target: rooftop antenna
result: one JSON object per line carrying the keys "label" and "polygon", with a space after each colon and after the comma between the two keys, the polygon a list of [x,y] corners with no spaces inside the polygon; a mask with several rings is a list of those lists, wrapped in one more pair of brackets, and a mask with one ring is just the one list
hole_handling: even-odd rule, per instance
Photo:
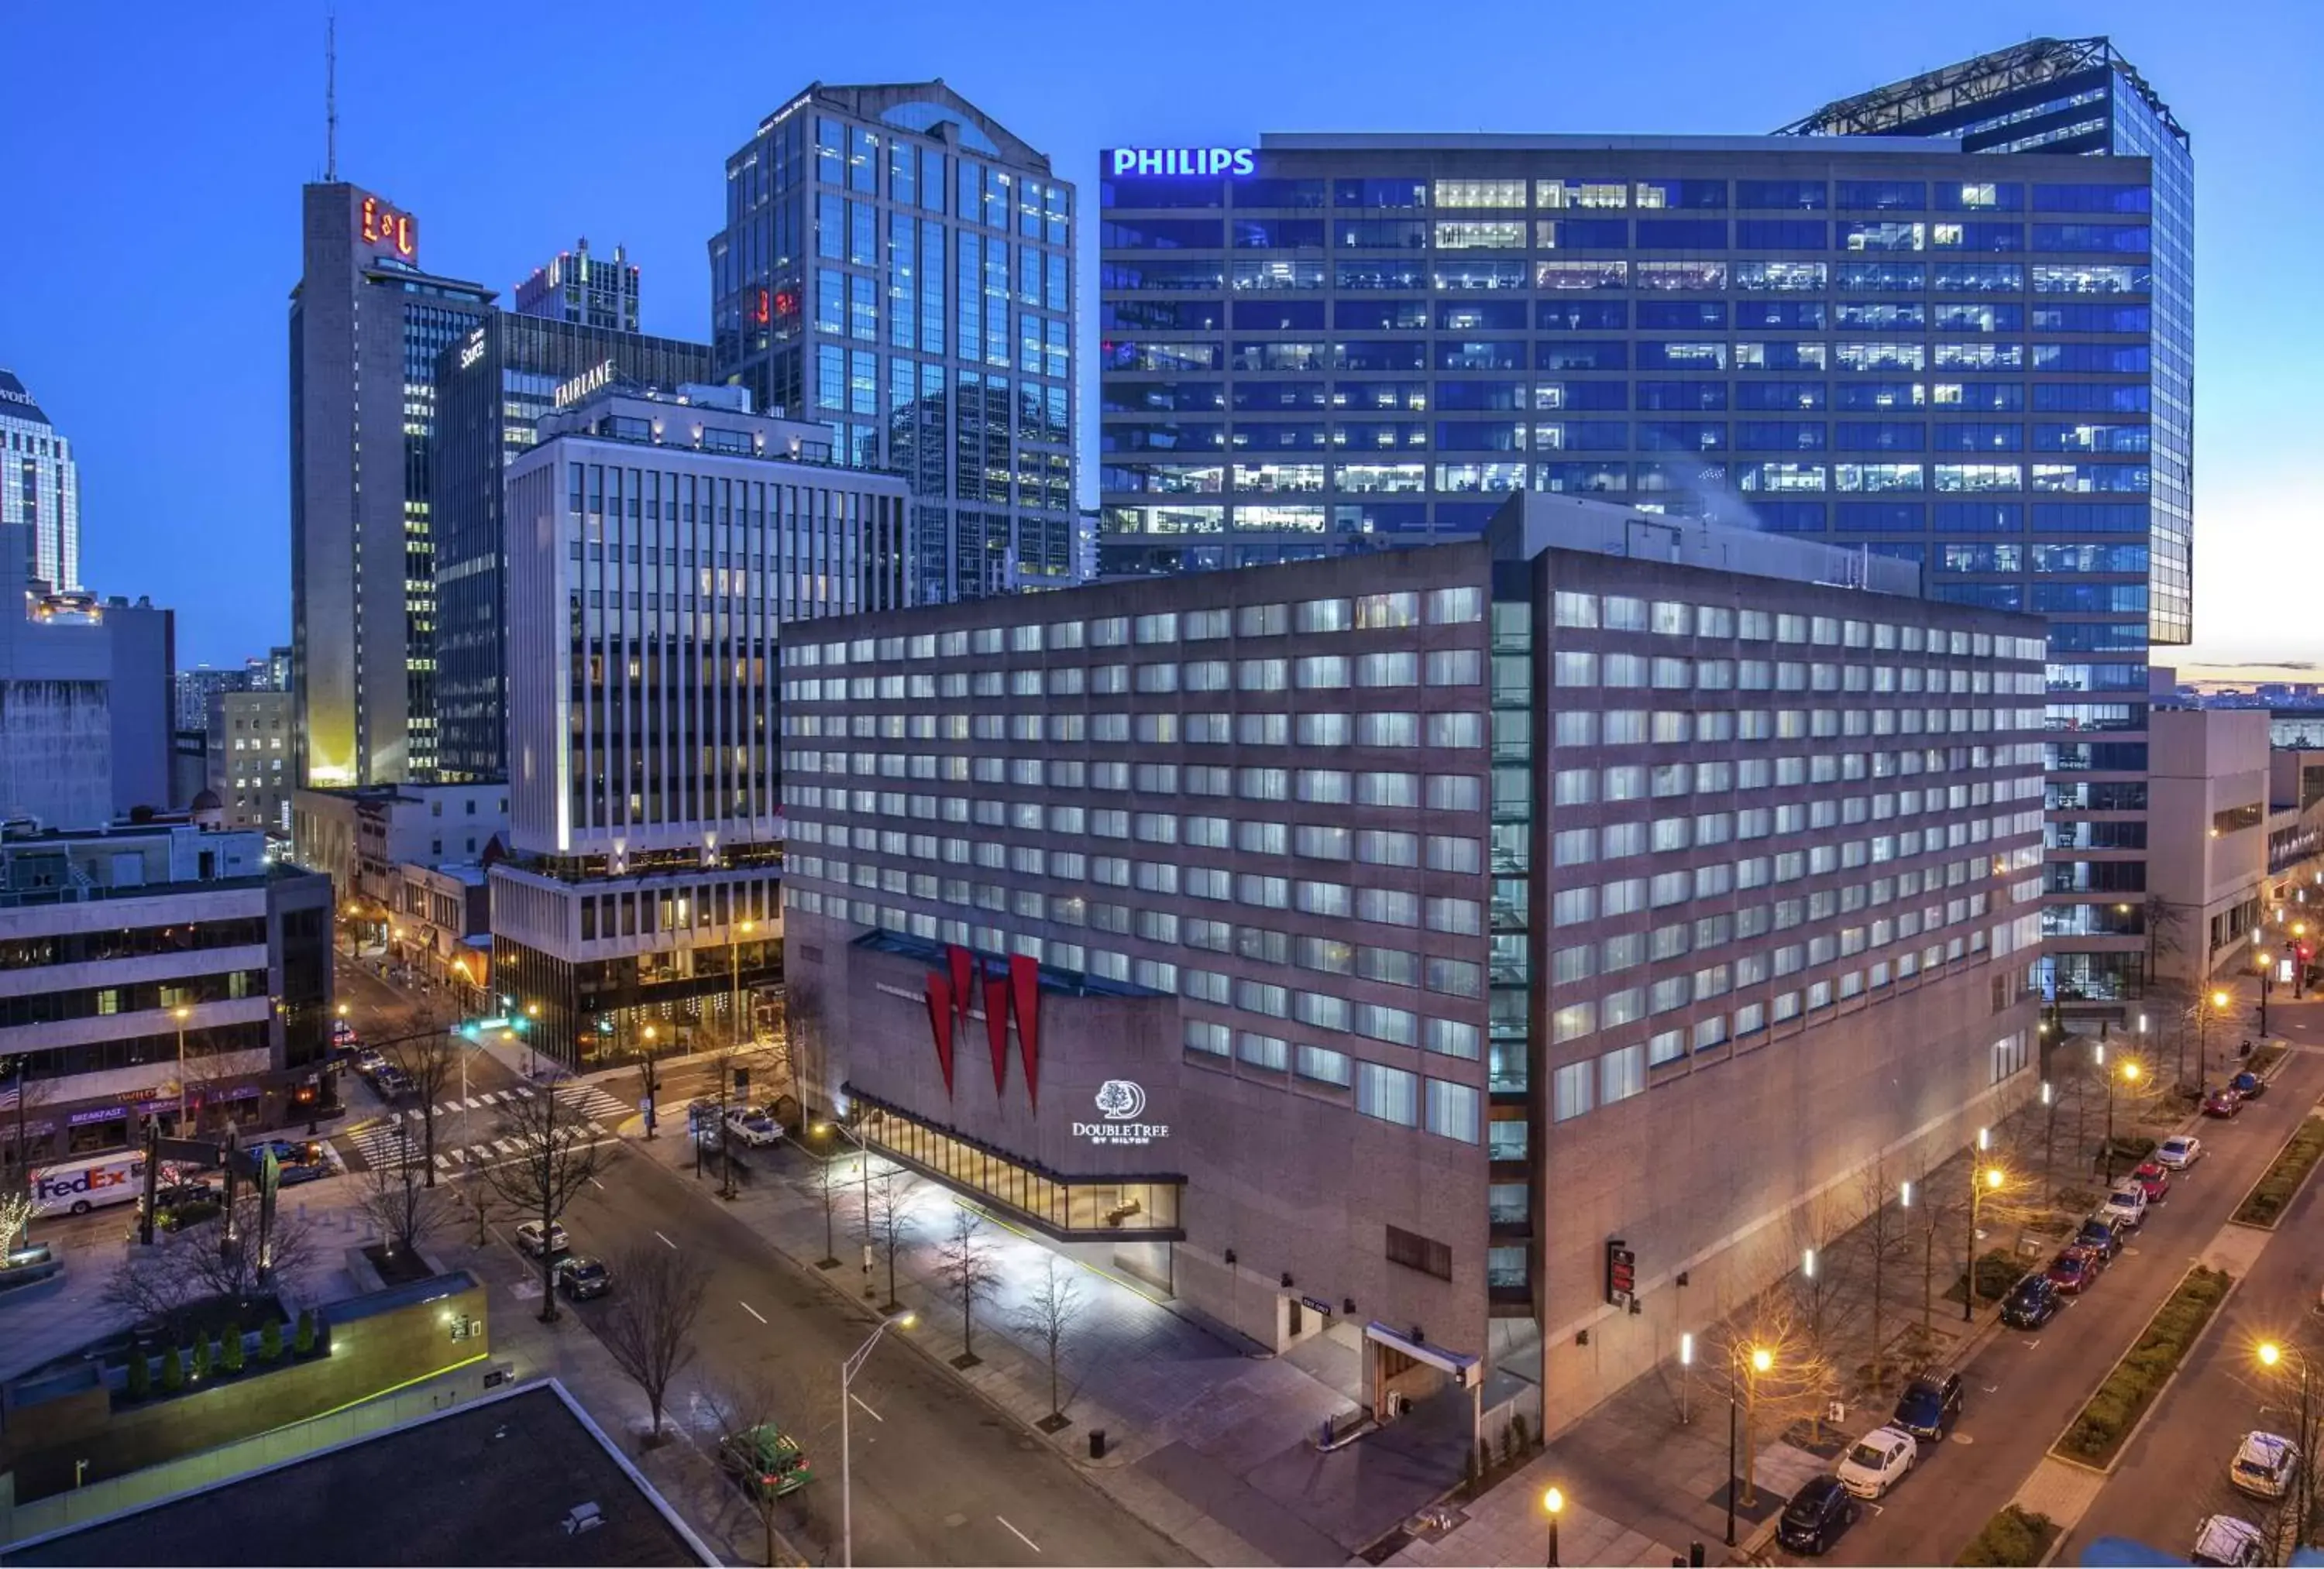
{"label": "rooftop antenna", "polygon": [[337,122],[336,105],[336,14],[327,14],[327,157],[326,183],[336,183],[336,142]]}

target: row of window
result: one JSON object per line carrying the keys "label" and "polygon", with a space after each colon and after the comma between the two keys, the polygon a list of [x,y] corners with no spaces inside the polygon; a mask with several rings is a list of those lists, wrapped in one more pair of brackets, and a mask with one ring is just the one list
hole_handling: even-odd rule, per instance
{"label": "row of window", "polygon": [[1231,194],[1235,209],[1321,209],[1325,207],[1591,210],[1794,211],[2150,213],[2151,188],[2139,183],[2042,182],[2028,188],[2015,182],[1797,179],[1735,180],[1731,190],[1725,179],[1519,178],[1242,178],[1222,179],[1115,175],[1102,182],[1102,206],[1109,214],[1116,209],[1204,209],[1222,206]]}
{"label": "row of window", "polygon": [[[1285,415],[1325,411],[1416,415],[1429,412],[1611,411],[1631,408],[1630,383],[1592,378],[1539,381],[1513,379],[1314,380],[1259,381],[1238,376],[1233,381],[1108,382],[1108,414],[1223,413]],[[1635,383],[1637,409],[1713,412],[1736,409],[1798,412],[1879,413],[1922,409],[1969,413],[2148,413],[2151,390],[2144,384],[2039,381],[2030,384],[2013,381],[1928,382],[1752,379],[1739,381],[1659,379]],[[1276,425],[1238,420],[1234,440],[1239,447],[1275,439]],[[1337,445],[1370,444],[1381,426],[1346,425]],[[1425,425],[1397,426],[1397,444],[1426,440]],[[1124,471],[1109,465],[1102,489],[1145,488],[1120,483],[1112,476]],[[1216,463],[1185,465],[1188,473],[1216,472]],[[1167,464],[1145,464],[1145,472],[1172,472]]]}
{"label": "row of window", "polygon": [[[1590,217],[1526,220],[1522,216],[1437,220],[1338,220],[1286,216],[1200,218],[1111,215],[1100,225],[1102,251],[1393,249],[1397,250],[1572,250],[1717,252],[1729,249],[1871,252],[1945,250],[2144,255],[2153,249],[2151,227],[2143,224],[1970,221],[1772,219]],[[1005,267],[997,278],[997,292],[1005,298],[1009,280]],[[862,244],[877,249],[868,218]],[[835,257],[838,250],[827,231],[825,242]],[[1032,275],[1038,300],[1038,265]]]}
{"label": "row of window", "polygon": [[1233,1060],[1252,1069],[1296,1076],[1308,1084],[1331,1089],[1352,1089],[1351,1102],[1358,1114],[1471,1144],[1480,1141],[1482,1099],[1477,1087],[1370,1061],[1354,1060],[1345,1053],[1305,1043],[1295,1046],[1279,1036],[1231,1029],[1227,1025],[1191,1018],[1184,1025],[1184,1043],[1192,1059]]}
{"label": "row of window", "polygon": [[1101,326],[1120,331],[1214,332],[1229,325],[1242,330],[1285,331],[1331,326],[1353,331],[1469,333],[1537,330],[1546,332],[1737,329],[1996,332],[2070,332],[2145,334],[2151,329],[2151,308],[2147,305],[2037,301],[2034,305],[1981,300],[1924,304],[1916,300],[1743,299],[1698,298],[1664,300],[1581,298],[1461,299],[1346,295],[1329,299],[1262,295],[1223,302],[1214,298],[1107,300]]}
{"label": "row of window", "polygon": [[1311,290],[1492,293],[1535,289],[1554,295],[1614,291],[1805,294],[1858,293],[2023,294],[2030,285],[2034,295],[2146,295],[2152,291],[2152,271],[2144,262],[2046,262],[1881,260],[1857,262],[1612,258],[1522,261],[1437,255],[1425,261],[1378,257],[1333,262],[1284,258],[1242,260],[1149,252],[1109,258],[1101,265],[1101,292],[1193,291],[1216,296]]}
{"label": "row of window", "polygon": [[[1102,368],[1109,372],[1190,372],[1225,369],[1254,372],[1355,372],[1551,371],[1566,372],[1670,370],[1705,372],[1747,371],[1962,372],[2144,374],[2152,365],[2147,344],[2036,343],[2030,345],[1978,341],[1928,344],[1905,341],[1832,342],[1818,339],[1734,343],[1554,339],[1413,339],[1334,341],[1235,340],[1231,353],[1220,342],[1111,340],[1102,344]],[[1118,426],[1107,423],[1104,450],[1136,450],[1154,444],[1130,433],[1169,427]],[[1162,445],[1191,445],[1182,438]]]}

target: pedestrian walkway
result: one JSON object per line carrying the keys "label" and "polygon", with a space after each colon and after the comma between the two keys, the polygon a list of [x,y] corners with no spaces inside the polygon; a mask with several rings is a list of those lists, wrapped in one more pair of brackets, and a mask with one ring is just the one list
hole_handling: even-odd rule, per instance
{"label": "pedestrian walkway", "polygon": [[[1354,1407],[1353,1391],[1331,1381],[1353,1378],[1354,1352],[1312,1344],[1284,1357],[1248,1354],[1181,1313],[1165,1293],[984,1215],[979,1238],[999,1279],[964,1335],[960,1303],[941,1283],[940,1252],[963,1207],[949,1188],[899,1170],[896,1179],[908,1220],[895,1265],[894,1299],[920,1317],[908,1343],[944,1364],[1081,1468],[1118,1502],[1209,1563],[1342,1565],[1458,1481],[1440,1460],[1378,1436],[1327,1454],[1312,1442],[1326,1418]],[[862,1158],[843,1152],[827,1232],[816,1152],[788,1147],[747,1152],[733,1209],[752,1228],[836,1292],[884,1303],[890,1289],[884,1252],[867,1270],[861,1232]],[[1019,1320],[1053,1258],[1072,1280],[1082,1310],[1058,1356],[1056,1394],[1068,1425],[1050,1433],[1051,1366]],[[691,1175],[694,1147],[670,1123],[649,1142],[636,1116],[622,1128],[633,1151]],[[714,1161],[698,1185],[704,1202],[717,1202]],[[1105,1458],[1090,1459],[1090,1436],[1106,1434]],[[880,1185],[890,1167],[874,1156],[871,1177]],[[972,1344],[976,1362],[959,1366]]]}

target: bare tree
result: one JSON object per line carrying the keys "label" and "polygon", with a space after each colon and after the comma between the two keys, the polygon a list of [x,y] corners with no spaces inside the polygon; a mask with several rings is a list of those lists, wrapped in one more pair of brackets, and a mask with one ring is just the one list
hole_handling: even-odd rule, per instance
{"label": "bare tree", "polygon": [[302,1271],[314,1257],[313,1234],[302,1216],[278,1211],[268,1226],[261,1226],[261,1200],[256,1193],[244,1192],[228,1213],[167,1235],[152,1245],[132,1247],[101,1289],[101,1298],[136,1322],[158,1321],[178,1328],[194,1306],[226,1298],[245,1304],[283,1276]]}
{"label": "bare tree", "polygon": [[514,1156],[482,1168],[482,1175],[493,1192],[525,1220],[538,1222],[544,1237],[539,1258],[543,1299],[540,1321],[552,1324],[559,1317],[553,1288],[554,1252],[546,1242],[567,1206],[601,1170],[605,1160],[580,1113],[566,1106],[555,1087],[544,1087],[531,1096],[503,1102],[502,1135],[517,1146]]}
{"label": "bare tree", "polygon": [[834,1233],[838,1194],[843,1182],[837,1172],[837,1161],[827,1148],[819,1160],[816,1181],[816,1190],[825,1223],[825,1252],[816,1267],[825,1270],[835,1268],[840,1262],[835,1254]]}
{"label": "bare tree", "polygon": [[2149,986],[2162,985],[2161,962],[2165,956],[2176,956],[2181,946],[2181,938],[2184,917],[2181,906],[2156,893],[2150,893],[2143,903],[2142,914],[2147,938],[2145,974]]}
{"label": "bare tree", "polygon": [[896,1262],[899,1250],[910,1232],[912,1218],[905,1195],[898,1190],[898,1173],[892,1167],[872,1190],[866,1223],[867,1239],[884,1252],[889,1287],[883,1311],[893,1314],[900,1306],[896,1294]]}
{"label": "bare tree", "polygon": [[419,1156],[410,1149],[407,1132],[390,1159],[374,1161],[363,1176],[357,1201],[359,1210],[378,1227],[389,1253],[411,1253],[445,1217],[441,1197],[427,1184]]}
{"label": "bare tree", "polygon": [[1045,1271],[1010,1317],[1014,1327],[1042,1347],[1048,1367],[1052,1405],[1051,1414],[1039,1424],[1052,1433],[1066,1425],[1059,1392],[1062,1352],[1082,1316],[1084,1307],[1077,1280],[1069,1267],[1062,1271],[1056,1255],[1045,1253]]}
{"label": "bare tree", "polygon": [[[1853,1218],[1847,1200],[1839,1191],[1827,1189],[1794,1210],[1792,1229],[1800,1248],[1801,1262],[1794,1277],[1796,1315],[1810,1351],[1818,1360],[1830,1363],[1832,1341],[1841,1334],[1845,1318],[1840,1307],[1849,1272],[1849,1260],[1842,1245],[1852,1228]],[[1812,1414],[1815,1438],[1821,1440],[1822,1413],[1820,1408]]]}
{"label": "bare tree", "polygon": [[499,1196],[490,1184],[470,1177],[451,1186],[448,1189],[464,1225],[473,1221],[475,1231],[472,1245],[481,1249],[490,1243],[488,1226],[499,1207]]}
{"label": "bare tree", "polygon": [[989,1236],[985,1234],[983,1217],[964,1207],[955,1207],[951,1232],[939,1248],[937,1271],[948,1291],[959,1302],[963,1315],[964,1353],[954,1365],[964,1368],[974,1366],[981,1361],[973,1353],[973,1335],[975,1304],[990,1297],[999,1279]]}
{"label": "bare tree", "polygon": [[1787,1292],[1767,1292],[1725,1325],[1729,1375],[1743,1408],[1744,1444],[1740,1459],[1739,1501],[1748,1508],[1757,1500],[1752,1474],[1759,1434],[1780,1435],[1800,1421],[1820,1419],[1840,1386],[1834,1368],[1816,1349],[1796,1303]]}
{"label": "bare tree", "polygon": [[418,1114],[422,1131],[423,1183],[434,1188],[438,1108],[459,1073],[464,1046],[446,1029],[432,1027],[441,1021],[431,1017],[424,1032],[383,1046],[383,1055],[409,1078],[418,1103]]}
{"label": "bare tree", "polygon": [[780,1427],[776,1418],[780,1398],[772,1384],[761,1376],[747,1376],[739,1381],[722,1383],[709,1390],[704,1398],[717,1435],[716,1459],[721,1468],[734,1479],[741,1500],[759,1526],[762,1540],[762,1562],[770,1567],[779,1562],[779,1500],[794,1486],[781,1471],[762,1470],[762,1432]]}
{"label": "bare tree", "polygon": [[14,1251],[18,1239],[24,1232],[32,1216],[33,1206],[28,1190],[10,1187],[0,1189],[0,1256]]}
{"label": "bare tree", "polygon": [[1886,1300],[1889,1267],[1899,1261],[1906,1243],[1907,1213],[1890,1207],[1895,1197],[1884,1158],[1877,1158],[1860,1178],[1865,1218],[1859,1227],[1863,1262],[1869,1273],[1871,1355],[1867,1379],[1868,1387],[1876,1395],[1884,1391],[1887,1384]]}
{"label": "bare tree", "polygon": [[659,1443],[666,1395],[672,1380],[695,1359],[694,1327],[703,1304],[708,1279],[706,1269],[684,1254],[665,1248],[632,1246],[618,1256],[613,1270],[621,1288],[599,1325],[600,1336],[613,1358],[649,1399],[651,1421],[646,1441],[649,1446]]}
{"label": "bare tree", "polygon": [[1932,1181],[1933,1172],[1924,1158],[1918,1180],[1914,1184],[1910,1205],[1911,1226],[1922,1247],[1921,1326],[1924,1340],[1932,1337],[1938,1261],[1944,1248],[1951,1245],[1950,1230],[1962,1211],[1961,1196],[1951,1191],[1951,1185]]}

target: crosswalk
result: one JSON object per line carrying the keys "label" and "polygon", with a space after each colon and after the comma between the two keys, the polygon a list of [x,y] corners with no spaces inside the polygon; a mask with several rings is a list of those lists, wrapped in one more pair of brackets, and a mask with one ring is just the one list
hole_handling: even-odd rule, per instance
{"label": "crosswalk", "polygon": [[[509,1089],[447,1098],[436,1106],[434,1165],[440,1174],[495,1163],[517,1154],[519,1145],[496,1129],[494,1112],[537,1096],[531,1087],[519,1086]],[[405,1164],[420,1165],[428,1159],[424,1113],[417,1108],[391,1111],[385,1118],[343,1134],[340,1142],[352,1147],[367,1168],[395,1170]],[[555,1091],[562,1108],[582,1121],[593,1140],[605,1139],[631,1108],[598,1086],[583,1084],[558,1087]]]}

